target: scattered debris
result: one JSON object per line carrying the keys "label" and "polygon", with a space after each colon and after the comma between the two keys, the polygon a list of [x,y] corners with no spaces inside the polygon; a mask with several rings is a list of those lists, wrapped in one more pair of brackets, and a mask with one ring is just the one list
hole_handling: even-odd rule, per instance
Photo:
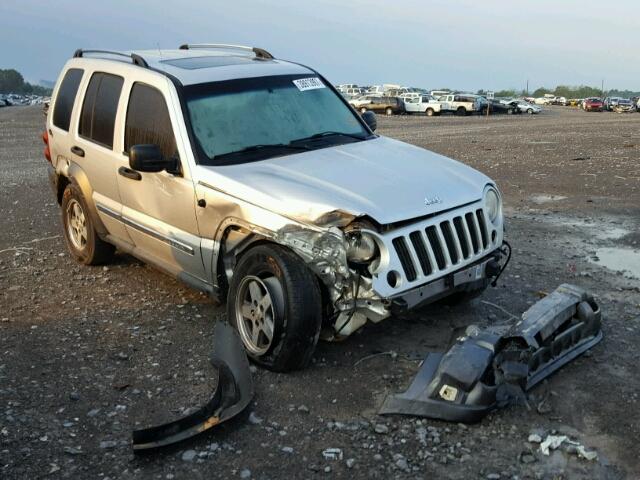
{"label": "scattered debris", "polygon": [[568,440],[568,437],[564,435],[549,435],[544,441],[540,443],[540,450],[543,454],[549,456],[550,450],[554,450],[558,448],[564,441]]}
{"label": "scattered debris", "polygon": [[343,451],[339,448],[328,448],[324,450],[323,450],[322,454],[325,459],[334,461],[337,460],[342,460],[343,458]]}
{"label": "scattered debris", "polygon": [[433,353],[428,355],[408,390],[401,394],[387,396],[379,414],[406,414],[459,422],[477,422],[491,410],[518,401],[527,401],[523,393],[601,340],[602,334],[600,326],[601,312],[593,297],[577,286],[563,284],[550,294],[536,303],[523,314],[521,320],[509,327],[499,326],[482,329],[470,325],[465,336],[459,339],[447,353]]}
{"label": "scattered debris", "polygon": [[369,355],[364,357],[360,359],[354,363],[354,367],[365,361],[376,357],[379,356],[387,355],[391,357],[392,359],[396,359],[398,355],[397,352],[393,351],[384,351],[386,352],[381,352]]}
{"label": "scattered debris", "polygon": [[217,321],[214,328],[214,349],[211,359],[212,365],[217,369],[219,374],[218,383],[211,399],[206,405],[193,413],[181,419],[159,426],[133,432],[133,451],[147,450],[172,444],[199,434],[233,417],[245,409],[253,397],[253,384],[248,362],[244,348],[234,329],[225,322]]}
{"label": "scattered debris", "polygon": [[541,443],[542,441],[542,439],[540,435],[536,433],[531,433],[528,438],[528,442],[533,443]]}
{"label": "scattered debris", "polygon": [[540,451],[547,456],[550,454],[550,450],[555,450],[563,444],[566,444],[566,451],[569,453],[576,453],[581,458],[591,461],[597,460],[598,454],[594,451],[588,451],[583,445],[576,441],[569,439],[569,437],[565,435],[548,435],[546,439],[540,444]]}

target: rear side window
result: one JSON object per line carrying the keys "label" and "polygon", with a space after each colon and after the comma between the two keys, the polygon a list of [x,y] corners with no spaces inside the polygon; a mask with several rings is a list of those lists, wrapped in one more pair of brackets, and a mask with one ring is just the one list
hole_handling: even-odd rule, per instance
{"label": "rear side window", "polygon": [[53,115],[53,124],[60,129],[67,131],[69,130],[70,120],[77,93],[79,85],[83,75],[84,71],[81,69],[72,68],[67,71],[59,88],[56,98]]}
{"label": "rear side window", "polygon": [[166,103],[161,92],[154,88],[141,83],[135,83],[132,88],[128,105],[125,130],[125,141],[124,150],[128,153],[131,146],[142,144],[154,144],[159,146],[164,158],[171,158],[176,156],[177,151],[175,139]]}
{"label": "rear side window", "polygon": [[85,138],[108,148],[113,148],[115,118],[124,78],[114,75],[99,72],[93,74],[89,83],[84,99],[79,128],[79,135]]}

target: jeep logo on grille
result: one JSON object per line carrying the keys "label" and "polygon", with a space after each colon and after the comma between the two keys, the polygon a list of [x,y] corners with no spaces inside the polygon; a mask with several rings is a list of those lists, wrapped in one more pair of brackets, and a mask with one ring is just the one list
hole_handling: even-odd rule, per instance
{"label": "jeep logo on grille", "polygon": [[435,196],[429,197],[425,197],[424,202],[425,206],[431,206],[429,205],[439,204],[443,203],[442,199],[438,196],[437,195]]}

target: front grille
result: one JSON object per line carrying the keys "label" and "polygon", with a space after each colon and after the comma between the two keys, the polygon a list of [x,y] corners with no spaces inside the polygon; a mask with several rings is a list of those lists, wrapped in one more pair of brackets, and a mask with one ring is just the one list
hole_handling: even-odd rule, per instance
{"label": "front grille", "polygon": [[420,225],[415,230],[393,238],[392,243],[405,275],[407,281],[414,282],[419,276],[426,277],[447,269],[458,264],[467,263],[482,255],[489,246],[490,233],[487,227],[482,209],[475,209],[428,226]]}

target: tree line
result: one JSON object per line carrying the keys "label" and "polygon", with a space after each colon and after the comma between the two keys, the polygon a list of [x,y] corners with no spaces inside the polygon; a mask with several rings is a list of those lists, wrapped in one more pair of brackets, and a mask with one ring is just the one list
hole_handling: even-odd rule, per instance
{"label": "tree line", "polygon": [[39,85],[34,85],[25,81],[21,73],[14,69],[0,69],[0,93],[6,94],[10,93],[23,94],[31,94],[45,96],[50,96],[53,91],[49,88],[43,87]]}

